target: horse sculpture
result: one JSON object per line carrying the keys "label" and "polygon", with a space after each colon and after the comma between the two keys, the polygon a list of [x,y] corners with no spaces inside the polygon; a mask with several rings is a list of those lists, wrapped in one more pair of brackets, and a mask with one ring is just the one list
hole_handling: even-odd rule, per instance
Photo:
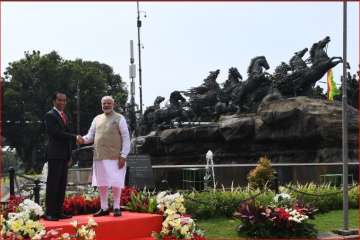
{"label": "horse sculpture", "polygon": [[224,87],[225,88],[227,84],[228,81],[228,84],[232,85],[233,84],[238,84],[240,82],[239,79],[243,79],[241,74],[239,72],[237,68],[235,67],[231,67],[228,72],[229,72],[228,75],[228,80],[225,82]]}
{"label": "horse sculpture", "polygon": [[231,94],[233,90],[241,84],[240,80],[242,80],[242,77],[237,68],[233,67],[229,69],[228,79],[224,82],[223,87],[221,90],[220,99],[218,99],[222,102],[227,103],[231,100]]}
{"label": "horse sculpture", "polygon": [[308,48],[304,48],[304,49],[294,53],[294,56],[290,59],[289,63],[292,71],[300,71],[305,69],[308,68],[308,67],[305,62],[302,58],[308,50]]}
{"label": "horse sculpture", "polygon": [[243,83],[239,80],[242,80],[242,76],[239,72],[237,68],[233,67],[231,67],[228,72],[228,79],[224,82],[223,87],[220,91],[220,93],[218,96],[218,101],[215,106],[215,114],[217,115],[225,113],[232,113],[236,111],[237,110],[236,106],[232,103],[231,98],[231,94],[235,88],[239,86],[239,85]]}
{"label": "horse sculpture", "polygon": [[310,50],[310,59],[309,59],[312,64],[313,68],[324,64],[328,67],[329,66],[333,67],[342,62],[343,62],[342,58],[340,57],[335,57],[329,58],[325,50],[323,49],[327,47],[327,46],[330,41],[330,38],[331,37],[327,36],[322,40],[318,42],[313,44]]}
{"label": "horse sculpture", "polygon": [[232,101],[239,107],[239,111],[245,111],[247,112],[255,110],[258,104],[266,94],[268,92],[271,85],[271,81],[268,73],[263,71],[263,69],[269,70],[269,64],[264,56],[259,56],[251,59],[250,64],[247,71],[248,75],[248,79],[237,86],[232,92],[231,97]]}
{"label": "horse sculpture", "polygon": [[266,56],[259,56],[252,59],[251,58],[250,64],[247,71],[249,78],[258,76],[263,74],[263,71],[264,67],[267,71],[269,69],[269,65],[265,57]]}
{"label": "horse sculpture", "polygon": [[198,87],[192,88],[187,92],[184,92],[185,95],[190,97],[189,101],[190,103],[191,110],[198,120],[206,120],[206,121],[210,120],[213,116],[214,111],[214,107],[218,100],[218,96],[220,91],[220,87],[216,80],[221,70],[217,70],[215,71],[211,71],[208,77],[204,79],[204,83]]}
{"label": "horse sculpture", "polygon": [[173,91],[170,95],[170,105],[176,107],[182,107],[180,106],[186,102],[186,99],[182,96],[180,91]]}
{"label": "horse sculpture", "polygon": [[189,115],[185,109],[183,108],[188,105],[187,104],[186,100],[181,94],[179,91],[173,91],[170,95],[170,105],[162,109],[160,109],[154,112],[155,116],[155,124],[160,128],[169,128],[174,127],[174,122],[178,122],[181,126],[181,122],[186,121],[190,121]]}
{"label": "horse sculpture", "polygon": [[152,130],[154,130],[154,125],[156,120],[155,117],[155,112],[159,110],[160,110],[160,103],[164,101],[165,99],[165,98],[161,96],[157,96],[155,100],[153,105],[146,108],[143,115],[140,126],[141,126],[141,134],[144,135],[148,133]]}
{"label": "horse sculpture", "polygon": [[289,74],[287,73],[292,70],[291,66],[284,62],[281,62],[281,64],[275,68],[274,73],[272,76],[273,81],[277,81],[275,80],[280,79],[285,77]]}
{"label": "horse sculpture", "polygon": [[[302,95],[308,96],[312,96],[314,92],[314,87],[316,82],[322,78],[327,71],[343,61],[341,57],[335,57],[329,58],[325,50],[324,50],[330,41],[330,37],[326,37],[318,42],[313,44],[309,52],[311,56],[305,61],[312,64],[308,67],[305,62],[303,62],[301,58],[307,50],[306,48],[299,52],[290,60],[293,65],[293,73],[282,78],[274,80],[274,87],[278,89],[283,96],[290,97]],[[298,64],[296,69],[294,63]],[[296,61],[293,59],[297,59]]]}
{"label": "horse sculpture", "polygon": [[160,103],[165,99],[160,96],[155,99],[153,106],[148,107],[144,113],[143,117],[142,126],[143,130],[142,133],[144,134],[148,133],[153,130],[164,128],[169,128],[174,127],[174,122],[180,123],[183,121],[190,121],[189,115],[184,108],[187,105],[186,100],[181,94],[181,92],[177,91],[173,91],[170,95],[170,104],[164,108],[160,108]]}

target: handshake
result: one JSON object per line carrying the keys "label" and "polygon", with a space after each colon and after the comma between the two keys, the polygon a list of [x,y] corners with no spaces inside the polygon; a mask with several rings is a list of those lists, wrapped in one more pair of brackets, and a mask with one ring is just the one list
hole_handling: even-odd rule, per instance
{"label": "handshake", "polygon": [[81,145],[85,143],[85,140],[84,139],[81,135],[77,135],[76,138],[76,143],[77,145]]}

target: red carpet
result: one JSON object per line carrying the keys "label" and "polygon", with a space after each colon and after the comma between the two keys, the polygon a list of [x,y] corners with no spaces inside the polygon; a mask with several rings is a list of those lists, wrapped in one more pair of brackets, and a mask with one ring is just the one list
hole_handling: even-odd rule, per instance
{"label": "red carpet", "polygon": [[[162,221],[163,219],[161,215],[150,214],[142,213],[123,212],[121,217],[108,216],[92,218],[97,222],[98,226],[96,228],[96,240],[152,240],[151,235],[152,231],[160,232],[162,225]],[[66,219],[58,221],[46,221],[42,219],[41,222],[46,226],[46,230],[55,229],[60,229],[61,234],[66,232],[72,234],[74,233],[73,227],[69,223],[73,221],[78,221],[78,225],[83,225],[87,223],[89,217],[92,217],[92,215],[83,215],[79,216],[75,216],[70,219]]]}

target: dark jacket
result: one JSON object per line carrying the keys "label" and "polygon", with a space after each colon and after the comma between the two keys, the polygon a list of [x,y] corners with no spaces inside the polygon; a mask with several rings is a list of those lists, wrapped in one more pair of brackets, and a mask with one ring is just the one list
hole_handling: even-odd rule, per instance
{"label": "dark jacket", "polygon": [[60,115],[55,109],[51,109],[50,111],[45,114],[44,121],[48,138],[47,150],[46,153],[47,159],[51,158],[54,159],[63,159],[70,160],[72,147],[76,139],[76,135],[73,132],[70,121],[68,119],[66,126],[63,122]]}

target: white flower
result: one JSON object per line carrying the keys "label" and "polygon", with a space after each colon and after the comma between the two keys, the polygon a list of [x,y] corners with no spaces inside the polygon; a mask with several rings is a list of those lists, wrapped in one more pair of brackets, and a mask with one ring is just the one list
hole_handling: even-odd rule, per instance
{"label": "white flower", "polygon": [[186,225],[184,225],[183,227],[182,225],[180,232],[182,235],[186,235],[188,233],[189,229],[190,228]]}
{"label": "white flower", "polygon": [[25,212],[26,214],[31,215],[32,213],[36,215],[34,216],[39,216],[39,217],[43,215],[44,213],[44,212],[41,206],[29,199],[25,199],[22,203],[19,204],[19,208],[21,212]]}
{"label": "white flower", "polygon": [[300,223],[305,220],[309,218],[307,217],[309,216],[302,214],[295,209],[291,210],[289,211],[289,215],[290,213],[289,221],[293,221],[299,223]]}
{"label": "white flower", "polygon": [[75,221],[70,222],[70,226],[71,225],[75,228],[77,228],[78,223],[75,219]]}
{"label": "white flower", "polygon": [[289,201],[291,200],[291,196],[289,194],[285,193],[282,193],[275,195],[274,199],[273,199],[275,203],[278,203],[282,201]]}
{"label": "white flower", "polygon": [[70,237],[70,234],[68,233],[64,233],[63,235],[62,233],[62,237],[64,240],[68,239],[72,239]]}
{"label": "white flower", "polygon": [[86,226],[83,225],[83,227],[82,225],[78,231],[79,235],[82,236],[86,236],[87,232]]}
{"label": "white flower", "polygon": [[91,229],[89,230],[88,231],[85,235],[84,234],[85,240],[93,240],[94,239],[96,235],[94,230]]}
{"label": "white flower", "polygon": [[93,226],[97,226],[98,225],[94,219],[93,218],[89,218],[88,221],[88,226],[92,227]]}

